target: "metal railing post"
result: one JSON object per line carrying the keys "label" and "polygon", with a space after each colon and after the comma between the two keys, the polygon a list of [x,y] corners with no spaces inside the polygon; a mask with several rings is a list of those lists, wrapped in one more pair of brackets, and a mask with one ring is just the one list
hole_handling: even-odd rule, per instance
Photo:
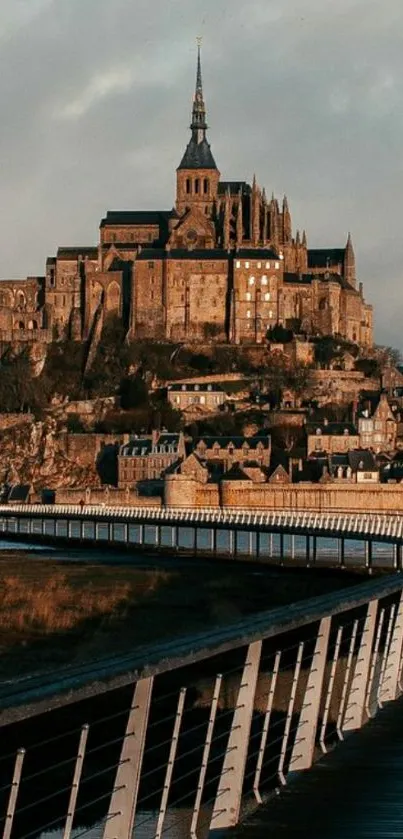
{"label": "metal railing post", "polygon": [[400,596],[398,608],[391,641],[388,653],[385,671],[386,675],[385,682],[385,686],[382,685],[382,701],[385,702],[393,700],[397,698],[399,694],[399,676],[403,651],[403,590]]}
{"label": "metal railing post", "polygon": [[63,835],[63,839],[70,839],[72,830],[76,806],[84,759],[89,729],[88,723],[82,727],[75,766],[72,785],[69,802],[65,826]]}
{"label": "metal railing post", "polygon": [[321,727],[319,742],[323,753],[327,753],[326,738],[326,731],[331,705],[332,695],[336,672],[340,649],[343,632],[343,625],[338,628],[332,661],[327,692],[326,697],[324,710]]}
{"label": "metal railing post", "polygon": [[311,665],[304,697],[290,763],[291,771],[297,771],[309,768],[312,764],[313,758],[322,692],[331,624],[331,617],[325,617],[320,622]]}
{"label": "metal railing post", "polygon": [[19,749],[16,756],[13,776],[8,803],[6,816],[2,839],[10,839],[13,823],[16,805],[21,778],[23,762],[25,755],[25,749]]}
{"label": "metal railing post", "polygon": [[342,691],[337,719],[336,728],[339,739],[344,739],[342,727],[347,696],[347,693],[355,646],[358,629],[358,620],[356,619],[353,625],[348,654],[347,659]]}
{"label": "metal railing post", "polygon": [[197,828],[205,781],[213,734],[221,687],[222,679],[222,675],[218,674],[215,681],[206,736],[196,794],[195,802],[193,810],[190,832],[191,839],[197,839]]}
{"label": "metal railing post", "polygon": [[367,612],[358,653],[342,728],[344,732],[355,730],[361,727],[363,723],[367,685],[370,671],[372,650],[375,632],[378,607],[378,599],[368,602]]}
{"label": "metal railing post", "polygon": [[242,674],[230,732],[211,818],[210,830],[224,829],[235,826],[238,822],[241,805],[245,769],[248,750],[256,689],[258,678],[262,645],[262,641],[256,641],[249,645]]}
{"label": "metal railing post", "polygon": [[146,735],[153,683],[153,678],[149,677],[136,683],[121,752],[119,764],[117,770],[106,822],[102,839],[131,839],[133,829]]}
{"label": "metal railing post", "polygon": [[[154,839],[160,839],[163,829],[168,803],[169,794],[171,785],[174,766],[182,720],[184,707],[186,696],[186,688],[181,688],[179,695],[177,708],[174,726],[169,753],[164,782],[160,807],[155,835]],[[121,839],[121,835],[118,834],[119,839]]]}
{"label": "metal railing post", "polygon": [[262,798],[260,792],[260,781],[263,764],[264,755],[266,747],[275,692],[281,657],[281,651],[278,651],[276,654],[268,696],[263,727],[254,780],[253,789],[256,800],[260,805],[262,802]]}
{"label": "metal railing post", "polygon": [[286,777],[284,772],[284,768],[288,742],[291,729],[291,725],[295,702],[297,686],[301,668],[302,658],[304,647],[304,642],[300,642],[298,649],[297,658],[294,670],[293,680],[290,695],[287,711],[286,721],[284,731],[281,747],[278,769],[278,774],[280,782],[284,785],[286,784]]}

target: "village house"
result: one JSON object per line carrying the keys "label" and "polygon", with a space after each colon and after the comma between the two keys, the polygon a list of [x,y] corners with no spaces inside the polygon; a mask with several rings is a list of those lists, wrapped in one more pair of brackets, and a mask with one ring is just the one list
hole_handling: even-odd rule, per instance
{"label": "village house", "polygon": [[213,383],[202,384],[196,383],[184,383],[169,384],[167,391],[167,397],[169,402],[174,409],[185,412],[188,411],[216,412],[224,403],[226,399],[226,395],[223,389],[219,384]]}
{"label": "village house", "polygon": [[347,422],[343,423],[335,422],[331,422],[326,419],[321,422],[306,423],[307,447],[307,453],[308,457],[313,453],[325,452],[329,454],[346,452],[352,449],[356,449],[362,447],[366,447],[360,445],[360,438],[357,428],[351,423]]}
{"label": "village house", "polygon": [[203,461],[222,462],[226,470],[229,470],[234,463],[242,464],[246,462],[253,462],[260,466],[268,467],[270,464],[271,450],[271,440],[270,435],[258,435],[260,434],[249,437],[239,436],[224,436],[220,437],[208,436],[201,437],[195,442],[193,452]]}
{"label": "village house", "polygon": [[173,433],[153,431],[152,435],[135,437],[126,444],[120,447],[118,458],[118,488],[132,487],[141,481],[153,481],[162,479],[167,469],[185,457],[185,442],[183,433]]}
{"label": "village house", "polygon": [[397,427],[397,422],[389,405],[386,393],[382,393],[378,404],[373,415],[369,415],[369,410],[364,410],[358,420],[358,429],[361,447],[371,449],[376,452],[392,452],[396,450]]}

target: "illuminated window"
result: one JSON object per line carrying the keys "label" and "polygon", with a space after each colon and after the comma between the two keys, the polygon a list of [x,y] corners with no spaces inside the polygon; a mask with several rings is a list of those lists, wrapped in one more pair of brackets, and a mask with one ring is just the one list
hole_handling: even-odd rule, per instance
{"label": "illuminated window", "polygon": [[246,300],[249,301],[251,300],[251,294],[252,293],[248,292],[246,294]]}
{"label": "illuminated window", "polygon": [[262,281],[262,285],[267,285],[268,283],[268,279],[266,275],[263,275],[262,278],[261,283]]}
{"label": "illuminated window", "polygon": [[260,269],[261,267],[261,262],[257,262],[257,268]]}
{"label": "illuminated window", "polygon": [[273,312],[271,309],[269,312],[269,318],[272,319],[273,317]]}
{"label": "illuminated window", "polygon": [[251,316],[251,311],[249,310],[247,310],[246,315],[247,318],[250,318]]}
{"label": "illuminated window", "polygon": [[238,259],[235,264],[235,266],[238,270],[241,266],[241,263]]}
{"label": "illuminated window", "polygon": [[249,284],[250,286],[254,285],[255,281],[255,277],[251,276],[250,278],[249,276]]}
{"label": "illuminated window", "polygon": [[268,292],[266,294],[265,292],[264,298],[266,302],[270,301],[270,293]]}
{"label": "illuminated window", "polygon": [[270,269],[270,262],[266,262],[265,264],[265,268],[268,269]]}
{"label": "illuminated window", "polygon": [[246,261],[245,264],[245,268],[248,269],[250,265],[249,261]]}
{"label": "illuminated window", "polygon": [[277,263],[276,261],[275,266],[275,270],[278,270],[280,266],[278,261]]}

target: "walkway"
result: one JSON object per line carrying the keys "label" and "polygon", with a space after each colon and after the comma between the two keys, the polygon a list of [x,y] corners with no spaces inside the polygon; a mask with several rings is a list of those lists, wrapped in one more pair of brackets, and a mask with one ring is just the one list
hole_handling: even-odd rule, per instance
{"label": "walkway", "polygon": [[314,767],[284,789],[279,797],[254,813],[235,831],[243,839],[292,839],[361,839],[400,839],[403,835],[403,697],[391,703],[363,728],[319,761]]}

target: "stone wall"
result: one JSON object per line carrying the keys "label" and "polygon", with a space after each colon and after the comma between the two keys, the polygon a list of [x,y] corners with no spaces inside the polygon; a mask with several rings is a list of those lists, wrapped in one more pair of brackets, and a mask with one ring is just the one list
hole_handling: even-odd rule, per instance
{"label": "stone wall", "polygon": [[103,447],[113,445],[121,446],[128,441],[130,435],[122,434],[99,434],[83,433],[75,434],[66,433],[65,435],[61,435],[61,439],[64,439],[64,445],[66,454],[69,459],[78,463],[83,466],[95,466],[97,458]]}
{"label": "stone wall", "polygon": [[69,505],[90,505],[115,506],[119,507],[123,506],[130,507],[150,506],[155,507],[161,506],[161,499],[157,497],[144,497],[138,496],[135,490],[121,490],[108,487],[96,489],[88,488],[87,489],[65,488],[57,489],[55,493],[55,503]]}
{"label": "stone wall", "polygon": [[3,414],[0,414],[0,432],[10,428],[27,423],[33,422],[34,418],[32,414],[26,413],[7,413]]}

